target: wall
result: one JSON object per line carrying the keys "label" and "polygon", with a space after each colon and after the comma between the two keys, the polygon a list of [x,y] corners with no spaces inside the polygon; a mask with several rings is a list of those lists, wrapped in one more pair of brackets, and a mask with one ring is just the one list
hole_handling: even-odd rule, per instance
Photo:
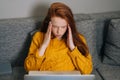
{"label": "wall", "polygon": [[45,15],[48,7],[51,3],[56,1],[63,2],[66,4],[72,9],[73,13],[96,13],[103,12],[116,11],[120,10],[120,0],[0,0],[0,19],[11,18],[27,17],[33,16],[36,15]]}

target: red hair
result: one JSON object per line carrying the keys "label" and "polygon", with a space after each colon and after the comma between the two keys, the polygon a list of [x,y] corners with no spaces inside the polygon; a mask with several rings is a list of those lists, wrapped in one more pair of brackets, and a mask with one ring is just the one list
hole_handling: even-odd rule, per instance
{"label": "red hair", "polygon": [[[58,2],[54,3],[53,3],[48,10],[47,16],[45,18],[43,22],[43,24],[41,28],[41,32],[47,33],[46,32],[48,27],[49,21],[50,21],[52,17],[57,16],[55,17],[60,17],[66,20],[70,26],[71,28],[73,39],[73,43],[74,41],[75,46],[77,46],[78,50],[85,56],[87,56],[89,51],[88,52],[88,47],[86,45],[80,37],[79,35],[82,35],[78,33],[76,29],[75,20],[74,22],[73,14],[70,8],[66,5],[62,3]],[[67,39],[67,34],[66,33],[68,32],[66,32],[63,38],[65,38],[67,41],[66,37]]]}

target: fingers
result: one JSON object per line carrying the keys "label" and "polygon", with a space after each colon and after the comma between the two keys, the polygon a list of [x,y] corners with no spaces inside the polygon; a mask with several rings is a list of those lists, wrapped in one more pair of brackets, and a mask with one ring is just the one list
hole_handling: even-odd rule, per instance
{"label": "fingers", "polygon": [[50,20],[48,27],[50,30],[52,26],[52,24]]}
{"label": "fingers", "polygon": [[48,28],[44,38],[44,40],[43,44],[46,46],[48,46],[49,43],[51,38],[51,31],[52,25],[50,21],[48,27]]}
{"label": "fingers", "polygon": [[71,34],[71,29],[68,23],[68,35],[69,37],[72,33]]}
{"label": "fingers", "polygon": [[51,34],[52,23],[50,21],[48,26],[47,33],[50,34]]}
{"label": "fingers", "polygon": [[75,46],[73,40],[71,28],[68,24],[68,39],[67,37],[68,42],[67,40],[68,43],[67,43],[71,51],[72,50],[76,47]]}

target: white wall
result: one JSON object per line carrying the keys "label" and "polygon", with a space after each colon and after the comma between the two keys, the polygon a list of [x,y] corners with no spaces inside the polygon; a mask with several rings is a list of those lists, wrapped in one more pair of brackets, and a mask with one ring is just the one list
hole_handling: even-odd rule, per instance
{"label": "white wall", "polygon": [[35,15],[45,15],[47,9],[49,5],[53,2],[59,1],[60,2],[64,2],[66,4],[72,9],[73,13],[96,13],[103,12],[116,11],[120,10],[120,0],[0,0],[0,19],[11,18],[27,17],[29,17]]}

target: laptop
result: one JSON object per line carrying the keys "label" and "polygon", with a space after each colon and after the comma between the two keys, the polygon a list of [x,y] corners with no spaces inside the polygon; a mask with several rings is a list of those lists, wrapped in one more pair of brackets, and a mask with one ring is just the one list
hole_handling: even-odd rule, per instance
{"label": "laptop", "polygon": [[62,72],[48,71],[30,71],[29,73],[24,75],[24,80],[95,80],[95,75],[92,74],[88,75],[81,75],[79,71],[74,71]]}

